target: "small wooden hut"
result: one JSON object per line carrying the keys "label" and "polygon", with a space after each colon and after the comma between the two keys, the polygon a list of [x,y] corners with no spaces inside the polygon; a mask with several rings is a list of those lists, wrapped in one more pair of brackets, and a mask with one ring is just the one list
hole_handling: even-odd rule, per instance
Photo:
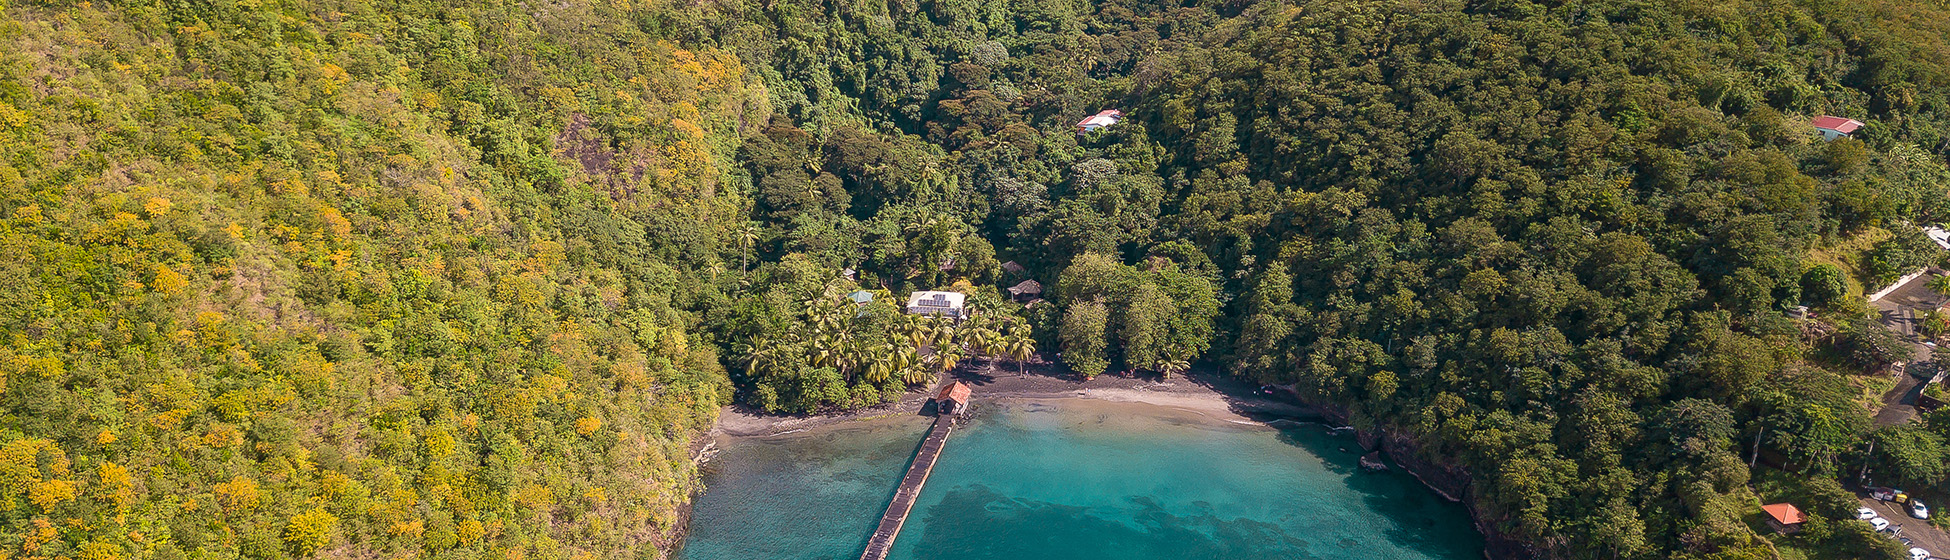
{"label": "small wooden hut", "polygon": [[964,411],[971,395],[971,389],[965,382],[955,381],[944,387],[935,399],[939,415],[952,415],[959,414]]}
{"label": "small wooden hut", "polygon": [[1043,288],[1041,284],[1035,280],[1025,280],[1007,290],[1015,301],[1024,302],[1040,298]]}

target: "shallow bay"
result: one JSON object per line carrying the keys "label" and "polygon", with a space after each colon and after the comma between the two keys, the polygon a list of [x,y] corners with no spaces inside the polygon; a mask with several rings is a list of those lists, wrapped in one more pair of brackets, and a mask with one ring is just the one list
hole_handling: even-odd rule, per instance
{"label": "shallow bay", "polygon": [[[1279,429],[1146,404],[1077,400],[1018,400],[977,403],[976,415],[951,438],[892,554],[895,560],[1230,558],[1457,559],[1481,557],[1482,544],[1461,506],[1443,501],[1407,475],[1360,473],[1353,439],[1315,424],[1292,424]],[[856,559],[930,419],[899,417],[824,427],[779,437],[731,439],[706,474],[708,489],[696,502],[689,539],[679,559]]]}

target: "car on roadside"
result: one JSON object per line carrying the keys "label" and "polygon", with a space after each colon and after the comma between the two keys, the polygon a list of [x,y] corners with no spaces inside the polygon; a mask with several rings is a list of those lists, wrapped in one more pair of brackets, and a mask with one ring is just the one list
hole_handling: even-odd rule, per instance
{"label": "car on roadside", "polygon": [[1865,507],[1859,507],[1856,513],[1856,519],[1863,520],[1867,520],[1876,517],[1877,513],[1873,509]]}
{"label": "car on roadside", "polygon": [[1912,547],[1908,549],[1908,556],[1910,560],[1927,560],[1931,557],[1931,553],[1925,549]]}
{"label": "car on roadside", "polygon": [[1918,519],[1929,519],[1929,509],[1921,500],[1911,499],[1908,504],[1908,514],[1912,517]]}
{"label": "car on roadside", "polygon": [[1880,532],[1887,530],[1891,525],[1889,521],[1881,517],[1875,517],[1868,520],[1874,530]]}

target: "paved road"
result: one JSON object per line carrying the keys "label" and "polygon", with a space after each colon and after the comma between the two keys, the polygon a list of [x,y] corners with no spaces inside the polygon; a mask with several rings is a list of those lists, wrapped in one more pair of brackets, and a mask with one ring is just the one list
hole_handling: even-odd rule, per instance
{"label": "paved road", "polygon": [[1882,298],[1872,302],[1884,325],[1905,336],[1913,335],[1922,315],[1926,312],[1944,304],[1948,298],[1929,289],[1927,284],[1935,275],[1925,273],[1898,287]]}
{"label": "paved road", "polygon": [[[1917,340],[1916,328],[1925,312],[1943,305],[1947,298],[1929,289],[1926,284],[1935,274],[1924,274],[1897,288],[1884,297],[1873,302],[1883,326],[1909,340]],[[1912,545],[1929,550],[1935,558],[1950,555],[1950,534],[1931,526],[1927,521],[1910,518],[1904,505],[1864,497],[1859,499],[1863,506],[1871,508],[1900,529],[1899,535],[1912,541]],[[1927,379],[1920,379],[1911,373],[1925,373],[1908,369],[1896,375],[1897,385],[1882,396],[1883,407],[1875,415],[1875,424],[1885,426],[1909,422],[1917,417],[1916,397],[1921,394]],[[1912,344],[1912,356],[1908,364],[1930,364],[1933,357],[1933,348],[1918,342]]]}
{"label": "paved road", "polygon": [[[1884,327],[1910,340],[1916,340],[1916,328],[1925,312],[1943,305],[1948,298],[1929,289],[1927,284],[1936,274],[1923,274],[1896,288],[1882,298],[1872,302]],[[1883,407],[1875,414],[1875,424],[1883,426],[1905,423],[1917,417],[1918,412],[1914,405],[1923,388],[1923,380],[1911,375],[1898,374],[1896,386],[1882,396]],[[1919,343],[1912,343],[1913,353],[1909,364],[1929,363],[1933,356],[1932,347]]]}
{"label": "paved road", "polygon": [[[1899,536],[1913,541],[1913,545],[1930,551],[1935,558],[1950,554],[1950,535],[1930,525],[1927,521],[1915,519],[1907,515],[1906,508],[1900,504],[1887,503],[1869,498],[1860,498],[1862,505],[1875,510],[1884,518],[1890,521],[1893,527],[1901,527]],[[1931,513],[1936,514],[1934,505]]]}
{"label": "paved road", "polygon": [[1922,392],[1922,383],[1910,375],[1899,375],[1897,386],[1883,396],[1883,407],[1874,415],[1874,423],[1879,426],[1897,425],[1908,422],[1919,416],[1919,412],[1914,405],[1916,396]]}
{"label": "paved road", "polygon": [[1929,368],[1933,355],[1931,347],[1921,344],[1913,344],[1914,355],[1904,373],[1896,374],[1896,385],[1882,396],[1883,407],[1874,416],[1875,425],[1884,426],[1905,423],[1919,416],[1919,412],[1915,405],[1917,397],[1922,393],[1927,379],[1921,379],[1912,374],[1911,368]]}

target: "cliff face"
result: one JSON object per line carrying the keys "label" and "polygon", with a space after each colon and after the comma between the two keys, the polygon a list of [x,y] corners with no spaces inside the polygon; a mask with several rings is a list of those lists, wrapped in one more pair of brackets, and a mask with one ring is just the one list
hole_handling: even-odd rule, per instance
{"label": "cliff face", "polygon": [[1547,553],[1521,541],[1503,534],[1494,527],[1478,506],[1471,475],[1467,470],[1428,459],[1417,441],[1407,432],[1385,429],[1357,431],[1357,437],[1364,449],[1379,450],[1400,468],[1415,476],[1432,490],[1453,501],[1463,502],[1470,512],[1472,521],[1486,539],[1485,556],[1492,559],[1533,559],[1550,557]]}
{"label": "cliff face", "polygon": [[[1473,476],[1465,469],[1430,458],[1416,438],[1408,432],[1383,427],[1356,431],[1357,441],[1364,451],[1379,451],[1398,467],[1414,476],[1432,490],[1450,500],[1463,503],[1470,513],[1472,522],[1485,538],[1485,557],[1492,560],[1525,560],[1553,558],[1548,552],[1499,531],[1478,505]],[[1316,402],[1293,395],[1295,399],[1310,407],[1324,421],[1337,425],[1349,425],[1349,411],[1342,405]]]}

